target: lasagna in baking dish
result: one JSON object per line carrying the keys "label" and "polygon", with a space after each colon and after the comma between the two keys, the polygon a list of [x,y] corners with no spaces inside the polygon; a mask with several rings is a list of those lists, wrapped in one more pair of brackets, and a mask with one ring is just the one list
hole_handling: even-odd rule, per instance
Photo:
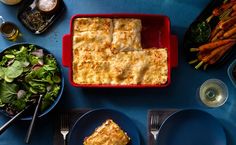
{"label": "lasagna in baking dish", "polygon": [[122,130],[113,120],[109,119],[108,119],[100,126],[89,136],[85,138],[83,144],[86,145],[126,145],[129,143],[130,139],[127,134],[127,133]]}
{"label": "lasagna in baking dish", "polygon": [[166,83],[168,79],[167,76],[168,72],[167,61],[167,52],[166,48],[142,48],[141,43],[141,33],[142,27],[141,20],[130,18],[121,18],[117,19],[103,18],[96,18],[77,18],[74,20],[73,33],[73,81],[78,84],[108,84],[123,85],[140,84],[161,85]]}

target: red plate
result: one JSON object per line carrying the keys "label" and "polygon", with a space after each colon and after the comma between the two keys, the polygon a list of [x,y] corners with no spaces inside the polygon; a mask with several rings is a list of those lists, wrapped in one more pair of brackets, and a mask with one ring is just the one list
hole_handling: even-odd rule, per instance
{"label": "red plate", "polygon": [[[148,14],[77,14],[72,17],[70,23],[70,34],[67,34],[63,36],[63,41],[62,48],[63,46],[62,58],[62,62],[64,66],[69,68],[69,79],[71,84],[76,87],[93,87],[98,88],[102,87],[117,88],[137,88],[160,87],[165,87],[169,85],[171,81],[171,69],[178,66],[178,43],[177,36],[173,35],[171,35],[170,30],[170,21],[168,17],[167,16]],[[142,84],[134,85],[113,85],[105,84],[107,85],[97,84],[78,84],[74,82],[73,82],[72,59],[72,48],[73,26],[73,22],[75,18],[79,18],[82,17],[92,17],[115,18],[136,18],[141,19],[142,23],[142,27],[141,38],[143,48],[157,47],[158,48],[167,48],[168,58],[168,79],[166,84],[160,85],[147,84],[143,85]]]}

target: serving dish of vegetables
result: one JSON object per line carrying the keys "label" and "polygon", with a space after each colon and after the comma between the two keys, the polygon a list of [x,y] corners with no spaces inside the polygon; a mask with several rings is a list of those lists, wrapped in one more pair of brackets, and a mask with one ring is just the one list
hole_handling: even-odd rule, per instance
{"label": "serving dish of vegetables", "polygon": [[189,64],[193,65],[197,69],[202,68],[205,70],[210,66],[216,66],[225,62],[231,56],[235,53],[236,33],[236,0],[219,0],[217,1],[212,1],[208,6],[196,20],[190,26],[185,35],[184,45]]}
{"label": "serving dish of vegetables", "polygon": [[40,116],[42,116],[49,112],[56,104],[59,100],[61,96],[63,90],[64,84],[64,80],[62,76],[60,68],[54,56],[50,52],[43,48],[39,46],[30,44],[18,44],[10,47],[1,52],[0,57],[0,107],[1,111],[7,113],[8,116],[12,116],[25,108],[29,105],[37,101],[38,97],[43,94],[42,102],[40,108]]}

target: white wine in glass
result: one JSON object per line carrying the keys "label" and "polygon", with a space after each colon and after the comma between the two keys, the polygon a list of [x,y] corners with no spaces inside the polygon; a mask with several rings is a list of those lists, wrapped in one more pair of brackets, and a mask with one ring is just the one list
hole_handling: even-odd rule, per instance
{"label": "white wine in glass", "polygon": [[228,97],[228,89],[224,82],[220,81],[222,80],[214,79],[210,79],[206,81],[201,85],[199,92],[200,99],[206,106],[211,107],[218,107],[224,104],[226,101]]}

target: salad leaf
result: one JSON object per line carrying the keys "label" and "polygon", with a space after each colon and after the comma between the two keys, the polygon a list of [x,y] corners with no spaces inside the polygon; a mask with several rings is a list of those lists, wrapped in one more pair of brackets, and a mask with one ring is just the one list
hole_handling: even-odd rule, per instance
{"label": "salad leaf", "polygon": [[[53,55],[46,55],[45,59],[44,62],[45,60],[45,65],[43,65],[48,67],[48,69],[52,69],[53,67],[53,70],[59,69],[57,67],[57,63],[55,58],[53,57],[51,56]],[[47,68],[46,69],[47,71]]]}
{"label": "salad leaf", "polygon": [[61,80],[60,76],[56,75],[55,74],[52,78],[53,82],[58,83],[62,82],[61,81]]}
{"label": "salad leaf", "polygon": [[47,71],[52,71],[56,70],[57,67],[53,65],[44,65],[43,68]]}
{"label": "salad leaf", "polygon": [[0,65],[3,66],[7,63],[8,59],[5,55],[1,58],[3,59],[0,61]]}
{"label": "salad leaf", "polygon": [[23,99],[17,99],[12,101],[12,105],[18,110],[23,110],[26,106],[27,105],[25,100]]}
{"label": "salad leaf", "polygon": [[29,61],[31,64],[31,65],[35,65],[39,63],[39,61],[40,61],[42,60],[38,57],[33,55],[29,55],[28,57]]}
{"label": "salad leaf", "polygon": [[0,84],[0,99],[2,103],[10,103],[12,99],[13,100],[17,95],[18,89],[18,87],[16,84],[10,83],[6,83],[5,81],[1,81]]}
{"label": "salad leaf", "polygon": [[0,78],[4,78],[5,74],[4,68],[0,67]]}
{"label": "salad leaf", "polygon": [[6,72],[5,70],[5,75],[9,78],[16,78],[22,74],[23,70],[22,64],[18,61],[14,61],[14,62],[11,66],[7,67]]}
{"label": "salad leaf", "polygon": [[5,105],[1,100],[0,98],[0,107],[4,107]]}
{"label": "salad leaf", "polygon": [[49,106],[54,100],[58,93],[60,89],[60,86],[58,85],[54,85],[50,91],[45,94],[43,99],[42,102],[41,110],[43,110]]}
{"label": "salad leaf", "polygon": [[31,52],[37,49],[37,47],[36,46],[31,44],[31,45],[28,46],[29,51]]}
{"label": "salad leaf", "polygon": [[43,98],[40,109],[41,111],[46,109],[47,108],[51,105],[52,101],[51,101],[44,99]]}

